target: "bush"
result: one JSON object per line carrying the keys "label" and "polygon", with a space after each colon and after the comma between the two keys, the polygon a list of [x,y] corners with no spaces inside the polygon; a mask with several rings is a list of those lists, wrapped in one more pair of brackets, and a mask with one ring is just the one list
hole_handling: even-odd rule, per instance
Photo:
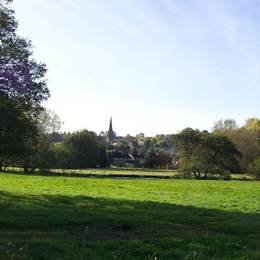
{"label": "bush", "polygon": [[260,157],[258,157],[249,165],[248,174],[249,174],[253,176],[254,176],[255,179],[260,180]]}

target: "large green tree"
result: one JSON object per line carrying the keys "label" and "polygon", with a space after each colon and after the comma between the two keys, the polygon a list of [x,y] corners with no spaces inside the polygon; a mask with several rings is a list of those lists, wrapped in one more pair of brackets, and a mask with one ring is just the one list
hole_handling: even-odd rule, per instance
{"label": "large green tree", "polygon": [[226,175],[232,172],[239,171],[238,159],[241,155],[232,142],[227,137],[210,133],[204,131],[194,130],[189,128],[184,130],[176,136],[178,144],[180,154],[181,158],[181,166],[184,173],[192,175],[197,179],[207,179],[208,175]]}
{"label": "large green tree", "polygon": [[54,143],[53,139],[55,134],[59,134],[58,131],[60,130],[62,123],[59,117],[55,112],[50,110],[42,109],[38,116],[37,125],[37,136],[34,136],[34,138],[31,138],[31,142],[27,142],[27,148],[24,152],[22,158],[23,165],[24,169],[24,172],[26,172],[30,169],[31,172],[36,168],[40,168],[44,170],[47,170],[56,165],[55,157],[54,155],[55,153],[52,148]]}
{"label": "large green tree", "polygon": [[39,63],[33,59],[32,46],[30,41],[20,37],[17,34],[17,28],[18,24],[14,16],[14,12],[9,6],[9,1],[0,1],[0,101],[0,112],[1,116],[0,131],[0,160],[1,162],[9,158],[23,154],[28,148],[32,142],[34,142],[38,117],[39,113],[42,109],[41,102],[49,97],[49,91],[47,87],[45,78],[46,68],[45,64]]}
{"label": "large green tree", "polygon": [[32,122],[27,116],[27,114],[20,112],[12,100],[0,96],[0,149],[0,170],[1,172],[3,167],[9,160],[17,160],[21,155],[26,153],[31,145],[30,142],[34,142],[37,130],[35,125]]}
{"label": "large green tree", "polygon": [[102,167],[106,166],[107,161],[106,160],[106,154],[105,150],[106,146],[105,141],[102,137],[98,136],[94,132],[83,130],[70,135],[68,137],[65,141],[65,145],[69,146],[73,151],[73,159],[70,167],[77,168],[89,168]]}
{"label": "large green tree", "polygon": [[245,128],[249,131],[253,133],[254,136],[257,143],[260,144],[260,119],[256,118],[249,118],[248,120],[247,118],[244,128]]}
{"label": "large green tree", "polygon": [[[213,132],[219,135],[226,136],[235,144],[237,149],[243,154],[239,161],[240,163],[240,167],[242,171],[247,171],[249,166],[254,160],[256,157],[260,156],[260,144],[259,140],[260,136],[260,120],[256,118],[251,118],[246,120],[246,123],[239,128],[234,120],[221,120],[216,123],[213,128]],[[233,122],[232,125],[237,127],[226,127],[226,124],[223,124],[223,122],[229,122]]]}

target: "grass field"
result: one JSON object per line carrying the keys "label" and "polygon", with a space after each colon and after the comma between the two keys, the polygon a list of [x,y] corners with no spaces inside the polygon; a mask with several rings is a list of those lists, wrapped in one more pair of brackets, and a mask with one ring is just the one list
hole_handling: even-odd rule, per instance
{"label": "grass field", "polygon": [[10,174],[1,174],[0,179],[0,259],[175,259],[260,259],[260,182],[220,181],[117,179],[105,179],[47,176],[30,176]]}

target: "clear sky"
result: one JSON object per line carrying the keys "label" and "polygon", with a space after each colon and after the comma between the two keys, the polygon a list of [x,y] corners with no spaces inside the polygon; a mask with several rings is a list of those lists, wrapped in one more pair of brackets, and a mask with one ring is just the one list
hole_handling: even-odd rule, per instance
{"label": "clear sky", "polygon": [[173,133],[189,126],[201,129],[210,129],[215,121],[222,118],[234,118],[241,125],[247,117],[260,117],[260,0],[54,0],[14,0],[13,6],[19,21],[19,33],[30,38],[33,42],[36,59],[47,64],[49,71],[47,75],[51,98],[45,106],[57,112],[64,123],[63,130],[70,131],[84,128],[98,132],[107,130],[110,116],[113,116],[114,130],[119,134],[136,134],[143,131],[147,136],[162,133]]}

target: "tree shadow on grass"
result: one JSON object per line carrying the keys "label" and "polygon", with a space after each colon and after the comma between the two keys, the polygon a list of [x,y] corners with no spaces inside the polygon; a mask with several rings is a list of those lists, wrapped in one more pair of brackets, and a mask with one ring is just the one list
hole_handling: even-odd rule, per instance
{"label": "tree shadow on grass", "polygon": [[0,192],[0,258],[7,259],[62,259],[182,259],[232,259],[236,258],[247,259],[258,259],[260,255],[259,245],[260,241],[260,214],[248,214],[187,206],[155,202],[111,199],[82,196],[56,196],[52,195],[30,196],[17,196],[11,193]]}
{"label": "tree shadow on grass", "polygon": [[[48,172],[41,171],[29,172],[25,173],[22,171],[16,171],[12,170],[10,171],[6,171],[4,172],[10,174],[14,175],[35,176],[61,177],[70,177],[91,178],[125,178],[136,179],[134,178],[141,179],[139,178],[146,179],[180,179],[180,177],[176,175],[157,175],[154,173],[160,173],[160,171],[151,171],[147,170],[141,171],[135,171],[134,175],[134,170],[130,170],[128,171],[124,170],[122,171],[126,173],[116,173],[117,171],[120,172],[120,170],[114,170],[113,168],[113,172],[110,172],[110,169],[104,169],[103,173],[99,168],[96,172],[95,170],[88,172],[84,172],[84,170],[76,170],[70,169],[72,170],[62,171],[62,170],[57,172],[52,170]],[[163,172],[166,173],[168,172]],[[149,173],[151,174],[146,174]]]}

